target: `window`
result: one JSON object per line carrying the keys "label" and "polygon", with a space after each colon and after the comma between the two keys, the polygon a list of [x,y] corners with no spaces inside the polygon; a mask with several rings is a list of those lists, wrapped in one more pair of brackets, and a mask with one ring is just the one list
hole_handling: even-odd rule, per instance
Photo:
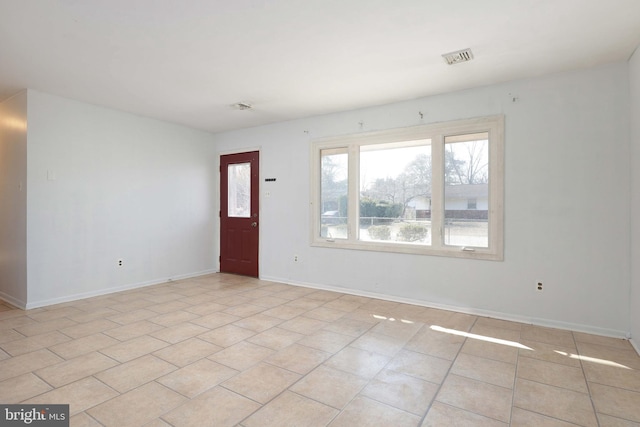
{"label": "window", "polygon": [[250,163],[240,163],[236,164],[232,164],[228,166],[228,217],[234,217],[249,218],[251,188],[250,175],[251,167]]}
{"label": "window", "polygon": [[320,199],[321,221],[322,225],[321,232],[321,237],[331,239],[347,239],[348,200],[348,155],[346,149],[336,148],[338,149],[325,149],[320,151],[321,163],[321,184]]}
{"label": "window", "polygon": [[312,152],[312,245],[317,246],[499,260],[503,259],[503,140],[504,120],[502,116],[489,117],[369,133],[314,141]]}

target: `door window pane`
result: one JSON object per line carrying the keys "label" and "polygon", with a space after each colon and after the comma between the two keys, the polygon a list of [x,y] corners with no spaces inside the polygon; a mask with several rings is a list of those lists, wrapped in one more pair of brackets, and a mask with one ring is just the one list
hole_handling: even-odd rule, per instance
{"label": "door window pane", "polygon": [[241,163],[228,165],[228,217],[250,218],[251,201],[250,199],[251,191],[251,163]]}
{"label": "door window pane", "polygon": [[488,244],[489,168],[489,154],[488,133],[473,134],[445,137],[445,158],[444,219],[443,236],[445,245],[487,248]]}
{"label": "door window pane", "polygon": [[431,182],[432,174],[431,151],[431,139],[388,144],[364,145],[360,147],[359,241],[385,241],[401,243],[431,245]]}
{"label": "door window pane", "polygon": [[321,230],[321,237],[329,239],[346,239],[348,236],[347,217],[348,213],[348,155],[346,147],[336,149],[321,150],[321,192],[320,196]]}

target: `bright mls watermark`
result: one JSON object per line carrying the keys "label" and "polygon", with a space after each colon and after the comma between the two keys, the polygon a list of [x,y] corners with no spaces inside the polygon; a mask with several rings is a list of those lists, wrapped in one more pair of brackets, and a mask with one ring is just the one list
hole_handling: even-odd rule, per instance
{"label": "bright mls watermark", "polygon": [[69,404],[64,404],[40,405],[18,404],[4,405],[0,403],[0,427],[9,426],[63,427],[69,427]]}

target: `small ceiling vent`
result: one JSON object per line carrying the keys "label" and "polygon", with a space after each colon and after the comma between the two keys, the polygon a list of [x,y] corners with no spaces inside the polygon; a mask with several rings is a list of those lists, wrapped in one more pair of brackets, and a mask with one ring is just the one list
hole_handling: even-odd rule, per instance
{"label": "small ceiling vent", "polygon": [[461,50],[441,55],[449,65],[457,64],[461,62],[465,62],[469,61],[473,59],[473,55],[470,49]]}
{"label": "small ceiling vent", "polygon": [[249,110],[253,108],[251,104],[243,102],[238,102],[240,103],[233,104],[233,107],[239,110]]}

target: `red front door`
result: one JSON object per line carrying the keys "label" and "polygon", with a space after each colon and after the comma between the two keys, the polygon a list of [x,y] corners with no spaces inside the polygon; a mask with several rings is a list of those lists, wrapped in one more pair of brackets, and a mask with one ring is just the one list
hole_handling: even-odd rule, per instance
{"label": "red front door", "polygon": [[258,277],[259,197],[259,151],[221,156],[220,182],[221,186],[221,211],[220,215],[221,221],[220,271],[223,272]]}

